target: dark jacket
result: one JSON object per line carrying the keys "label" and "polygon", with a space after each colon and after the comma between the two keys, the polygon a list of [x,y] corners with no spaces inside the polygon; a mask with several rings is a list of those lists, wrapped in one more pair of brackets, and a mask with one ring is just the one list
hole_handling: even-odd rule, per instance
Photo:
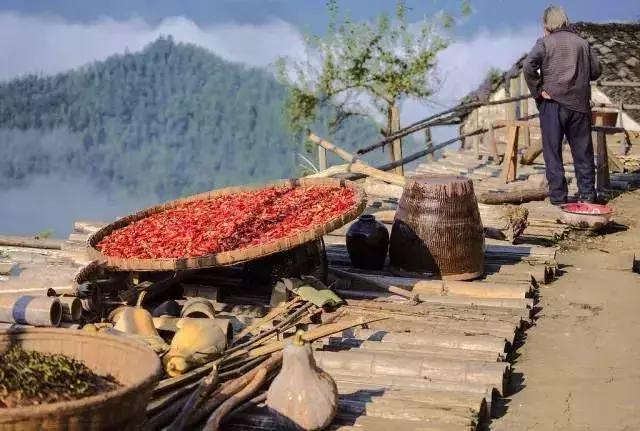
{"label": "dark jacket", "polygon": [[601,68],[600,63],[595,52],[583,38],[569,28],[562,28],[538,40],[524,62],[523,68],[524,76],[532,96],[538,101],[543,90],[547,92],[553,100],[569,109],[580,112],[590,112],[591,87],[589,82],[598,78],[601,74]]}

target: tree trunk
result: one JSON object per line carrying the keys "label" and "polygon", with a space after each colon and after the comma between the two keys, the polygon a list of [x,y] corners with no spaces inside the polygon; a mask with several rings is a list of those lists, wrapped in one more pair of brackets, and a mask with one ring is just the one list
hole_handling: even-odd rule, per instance
{"label": "tree trunk", "polygon": [[[400,130],[400,121],[399,108],[394,104],[389,104],[387,112],[388,116],[387,121],[387,129],[390,136]],[[392,142],[390,152],[392,162],[403,159],[402,150],[402,139],[397,139]],[[402,165],[394,168],[394,173],[400,175],[404,175],[404,168]]]}

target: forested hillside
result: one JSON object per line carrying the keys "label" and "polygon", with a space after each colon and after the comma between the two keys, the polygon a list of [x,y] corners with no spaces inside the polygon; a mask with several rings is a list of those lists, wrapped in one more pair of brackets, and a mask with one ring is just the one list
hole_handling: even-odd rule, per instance
{"label": "forested hillside", "polygon": [[[122,190],[136,195],[147,194],[166,199],[229,184],[256,182],[295,175],[297,170],[296,151],[301,151],[299,140],[292,139],[284,120],[285,89],[277,83],[270,72],[227,62],[205,50],[194,46],[176,43],[170,38],[161,38],[139,53],[119,55],[74,71],[49,77],[31,76],[0,84],[0,146],[4,154],[0,159],[0,186],[7,187],[28,181],[31,176],[41,174],[79,175],[88,178],[101,187]],[[359,120],[348,123],[334,138],[349,148],[375,139],[376,129],[371,123]]]}

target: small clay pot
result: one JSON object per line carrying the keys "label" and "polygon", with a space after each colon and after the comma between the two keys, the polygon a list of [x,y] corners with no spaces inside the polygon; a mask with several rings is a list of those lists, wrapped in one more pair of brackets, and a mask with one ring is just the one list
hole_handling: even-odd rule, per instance
{"label": "small clay pot", "polygon": [[389,234],[387,229],[381,222],[377,221],[373,215],[362,215],[356,222],[351,225],[346,235],[346,244],[350,259],[354,267],[364,269],[383,269],[387,253],[389,242]]}

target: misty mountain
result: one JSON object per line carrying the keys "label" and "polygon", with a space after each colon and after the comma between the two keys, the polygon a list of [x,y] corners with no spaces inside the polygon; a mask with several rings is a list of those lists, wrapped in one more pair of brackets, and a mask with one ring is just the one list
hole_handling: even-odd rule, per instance
{"label": "misty mountain", "polygon": [[[175,43],[170,37],[159,39],[140,52],[113,56],[104,61],[54,76],[28,76],[0,84],[0,145],[4,151],[0,163],[0,186],[7,188],[27,183],[33,176],[85,177],[106,190],[122,191],[133,196],[155,196],[166,199],[227,185],[259,182],[297,175],[299,168],[295,153],[303,151],[300,141],[292,138],[284,118],[286,91],[268,71],[227,62],[207,50],[191,45]],[[375,139],[377,130],[372,123],[354,118],[333,137],[344,146],[352,148]],[[318,132],[327,133],[319,123]]]}

